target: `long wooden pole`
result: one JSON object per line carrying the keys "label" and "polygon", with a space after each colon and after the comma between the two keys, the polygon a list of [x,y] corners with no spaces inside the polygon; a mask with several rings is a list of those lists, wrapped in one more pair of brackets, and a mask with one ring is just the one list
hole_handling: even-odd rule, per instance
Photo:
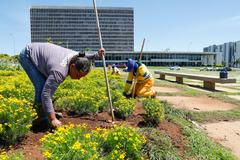
{"label": "long wooden pole", "polygon": [[[112,122],[114,122],[114,116],[112,102],[110,91],[109,83],[106,70],[105,56],[103,54],[102,58],[103,62],[103,66],[105,78],[107,90],[109,103],[112,117]],[[100,44],[100,47],[103,48],[102,38],[101,33],[99,22],[98,13],[95,0],[93,0],[93,3],[96,16],[96,20],[98,32]]]}
{"label": "long wooden pole", "polygon": [[144,45],[145,43],[145,38],[144,38],[142,43],[141,50],[139,58],[139,60],[141,60],[143,52]]}
{"label": "long wooden pole", "polygon": [[[132,96],[133,99],[135,95],[136,86],[137,82],[138,71],[136,74],[136,77],[133,83]],[[139,62],[141,60],[143,52],[143,50],[145,42],[145,38],[144,38],[142,43],[141,50],[139,57]]]}

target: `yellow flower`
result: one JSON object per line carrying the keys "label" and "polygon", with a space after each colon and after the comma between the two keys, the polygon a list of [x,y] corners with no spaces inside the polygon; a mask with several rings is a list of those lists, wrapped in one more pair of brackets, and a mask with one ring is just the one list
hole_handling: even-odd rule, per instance
{"label": "yellow flower", "polygon": [[81,146],[81,143],[78,141],[77,140],[71,148],[71,149],[75,150],[79,150]]}
{"label": "yellow flower", "polygon": [[120,159],[124,159],[125,155],[123,152],[120,156]]}
{"label": "yellow flower", "polygon": [[88,133],[89,134],[85,134],[84,137],[88,139],[89,137],[90,139],[90,134]]}
{"label": "yellow flower", "polygon": [[86,151],[83,149],[81,149],[81,153],[84,154]]}
{"label": "yellow flower", "polygon": [[36,112],[32,112],[31,116],[34,117],[38,114]]}
{"label": "yellow flower", "polygon": [[1,123],[0,126],[0,134],[3,130],[2,124]]}
{"label": "yellow flower", "polygon": [[97,158],[97,156],[95,153],[92,158],[95,158],[93,159]]}
{"label": "yellow flower", "polygon": [[29,128],[28,129],[33,125],[29,124],[25,126],[27,127],[25,128]]}
{"label": "yellow flower", "polygon": [[97,127],[99,128],[95,129],[99,132],[101,131],[101,128]]}
{"label": "yellow flower", "polygon": [[46,152],[43,152],[43,155],[47,158],[51,158],[52,154],[48,151],[44,151]]}

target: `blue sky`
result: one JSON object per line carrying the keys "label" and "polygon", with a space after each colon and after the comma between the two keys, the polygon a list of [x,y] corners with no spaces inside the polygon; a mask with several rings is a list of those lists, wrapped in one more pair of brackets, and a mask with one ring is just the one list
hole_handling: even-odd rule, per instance
{"label": "blue sky", "polygon": [[[158,51],[165,50],[168,48],[172,51],[202,51],[203,47],[214,44],[220,44],[226,42],[240,40],[240,0],[96,0],[98,6],[104,7],[108,6],[115,7],[134,7],[134,22],[135,28],[134,45],[135,50],[140,50],[142,41],[145,36],[146,42],[144,50],[149,51]],[[55,5],[78,6],[92,6],[92,0],[1,0],[0,7],[0,53],[7,53],[12,54],[15,49],[15,53],[19,52],[25,45],[31,41],[30,36],[30,27],[29,8],[33,5]]]}

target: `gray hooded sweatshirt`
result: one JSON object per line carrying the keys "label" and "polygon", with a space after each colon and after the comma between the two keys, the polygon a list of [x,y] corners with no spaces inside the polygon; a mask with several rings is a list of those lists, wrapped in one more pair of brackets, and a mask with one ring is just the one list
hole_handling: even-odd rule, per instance
{"label": "gray hooded sweatshirt", "polygon": [[[42,74],[46,77],[46,81],[43,89],[41,95],[42,100],[43,108],[46,113],[53,113],[54,111],[53,105],[52,102],[52,96],[56,90],[59,85],[63,82],[68,75],[70,61],[73,56],[78,54],[78,52],[49,43],[32,43],[26,46],[31,59],[33,63]],[[85,55],[89,60],[93,60],[99,58],[98,53],[94,53],[96,54],[91,54]]]}

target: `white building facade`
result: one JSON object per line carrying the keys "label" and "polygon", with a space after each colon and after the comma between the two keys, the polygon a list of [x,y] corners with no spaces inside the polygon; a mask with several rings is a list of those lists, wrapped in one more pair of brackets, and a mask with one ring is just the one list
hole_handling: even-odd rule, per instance
{"label": "white building facade", "polygon": [[239,64],[236,63],[237,60],[240,59],[240,41],[235,41],[237,42],[230,42],[218,45],[213,45],[203,48],[203,51],[206,52],[215,52],[216,54],[216,58],[215,56],[216,61],[216,65],[222,65],[230,67],[239,67]]}

